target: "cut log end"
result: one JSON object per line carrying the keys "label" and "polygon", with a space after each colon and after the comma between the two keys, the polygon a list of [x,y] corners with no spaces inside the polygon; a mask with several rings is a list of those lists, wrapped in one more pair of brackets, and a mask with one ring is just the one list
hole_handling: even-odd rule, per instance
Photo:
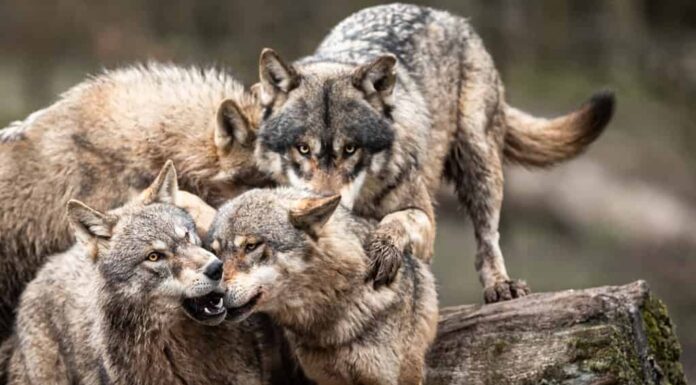
{"label": "cut log end", "polygon": [[657,384],[686,385],[685,379],[679,359],[681,352],[672,323],[662,302],[653,296],[645,282],[639,281],[623,286],[612,286],[581,290],[534,294],[521,299],[484,306],[468,305],[443,309],[437,339],[428,356],[427,385],[484,384],[506,385],[511,384]]}

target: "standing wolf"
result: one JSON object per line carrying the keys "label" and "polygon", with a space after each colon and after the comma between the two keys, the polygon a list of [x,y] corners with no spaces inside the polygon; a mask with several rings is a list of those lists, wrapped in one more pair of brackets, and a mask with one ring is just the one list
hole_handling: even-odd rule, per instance
{"label": "standing wolf", "polygon": [[248,191],[221,208],[212,225],[209,237],[212,247],[225,262],[224,280],[227,287],[226,303],[230,317],[241,319],[252,313],[265,312],[284,328],[302,368],[309,378],[322,385],[383,384],[418,385],[422,381],[425,354],[435,335],[438,311],[434,280],[426,263],[406,253],[391,285],[377,289],[363,279],[369,270],[369,259],[365,254],[362,244],[374,226],[374,222],[356,217],[339,205],[339,196],[322,198],[311,193],[289,188]]}
{"label": "standing wolf", "polygon": [[72,199],[68,204],[68,217],[79,241],[70,250],[51,257],[22,295],[17,322],[15,345],[9,368],[9,384],[23,385],[36,384],[258,384],[263,382],[261,362],[254,333],[230,322],[222,323],[226,315],[220,283],[223,273],[223,264],[218,258],[201,247],[192,218],[187,213],[173,205],[178,188],[174,167],[168,162],[153,184],[138,199],[104,214]]}
{"label": "standing wolf", "polygon": [[17,301],[24,286],[34,275],[48,255],[66,250],[73,241],[65,213],[65,205],[72,196],[100,210],[118,207],[149,184],[167,159],[173,159],[180,171],[182,187],[199,195],[213,204],[235,195],[242,186],[262,183],[252,160],[254,130],[259,118],[257,104],[238,82],[223,72],[155,64],[109,72],[82,83],[64,94],[59,101],[0,132],[0,341],[9,334]]}
{"label": "standing wolf", "polygon": [[319,192],[341,192],[345,203],[359,215],[379,219],[381,223],[365,246],[374,262],[372,275],[377,285],[391,282],[406,250],[427,260],[431,257],[435,226],[432,205],[433,196],[443,178],[453,183],[473,222],[477,242],[476,267],[483,285],[485,302],[504,300],[527,294],[528,289],[524,282],[509,279],[500,248],[498,228],[503,192],[503,165],[505,161],[535,167],[549,166],[576,156],[598,137],[612,116],[615,97],[609,93],[599,93],[577,110],[565,116],[550,120],[533,117],[506,104],[501,79],[480,39],[466,20],[443,11],[411,5],[393,4],[365,9],[342,21],[324,40],[314,54],[289,65],[270,49],[263,50],[260,60],[260,82],[257,87],[264,110],[256,153],[261,165],[281,180]]}

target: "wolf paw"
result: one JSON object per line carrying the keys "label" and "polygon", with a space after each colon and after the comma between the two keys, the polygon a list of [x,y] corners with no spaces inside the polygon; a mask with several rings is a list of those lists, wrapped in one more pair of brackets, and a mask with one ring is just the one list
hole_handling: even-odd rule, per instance
{"label": "wolf paw", "polygon": [[385,285],[389,285],[395,279],[402,262],[402,253],[394,244],[390,238],[376,232],[368,241],[366,245],[366,251],[371,260],[367,280],[372,280],[375,289]]}
{"label": "wolf paw", "polygon": [[497,282],[494,285],[484,288],[484,298],[486,304],[509,300],[525,296],[531,292],[525,281],[519,280],[506,280]]}

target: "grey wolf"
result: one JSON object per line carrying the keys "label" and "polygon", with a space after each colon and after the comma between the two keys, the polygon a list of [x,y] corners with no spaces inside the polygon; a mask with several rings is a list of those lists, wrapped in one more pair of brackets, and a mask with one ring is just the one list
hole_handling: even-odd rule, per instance
{"label": "grey wolf", "polygon": [[264,382],[255,334],[233,323],[221,323],[226,316],[221,285],[223,263],[202,247],[192,219],[184,210],[173,205],[178,189],[176,175],[171,162],[167,162],[159,176],[138,198],[119,208],[103,213],[76,200],[70,200],[67,207],[69,221],[77,239],[76,244],[66,252],[52,256],[23,293],[18,313],[14,343],[9,369],[9,384],[259,384]]}
{"label": "grey wolf", "polygon": [[285,187],[274,189],[257,189],[246,192],[220,208],[209,233],[210,246],[224,261],[225,302],[230,318],[240,320],[258,311],[267,314],[285,330],[290,344],[302,368],[309,378],[320,384],[420,384],[423,378],[424,356],[435,335],[438,311],[434,280],[426,263],[406,253],[391,285],[376,289],[364,279],[370,268],[370,261],[361,245],[374,228],[375,222],[357,217],[341,206],[339,196],[321,197],[310,192]]}
{"label": "grey wolf", "polygon": [[598,93],[578,109],[562,117],[547,119],[534,117],[507,104],[500,76],[482,42],[466,19],[436,9],[404,4],[391,4],[364,9],[340,22],[325,38],[314,53],[291,64],[285,61],[273,50],[265,49],[260,56],[260,82],[254,86],[264,110],[259,131],[256,154],[260,166],[281,182],[323,193],[340,192],[346,205],[359,215],[380,220],[380,224],[365,244],[374,263],[370,276],[378,286],[392,281],[405,252],[410,252],[426,261],[431,257],[435,226],[432,204],[435,192],[443,179],[453,184],[473,223],[477,242],[476,263],[486,302],[506,300],[527,294],[529,290],[525,282],[509,278],[499,244],[498,228],[503,194],[503,164],[507,162],[532,167],[547,167],[572,158],[583,152],[602,132],[613,114],[614,96],[609,92]]}
{"label": "grey wolf", "polygon": [[245,186],[265,185],[264,178],[255,168],[252,153],[259,110],[253,96],[228,74],[213,69],[183,68],[171,65],[152,64],[107,72],[84,82],[67,91],[56,103],[0,131],[0,272],[0,341],[9,334],[19,294],[49,255],[68,249],[74,240],[68,225],[65,206],[70,196],[100,210],[107,210],[122,205],[148,185],[167,159],[172,159],[180,171],[182,188],[200,196],[209,203],[217,204],[244,190]]}

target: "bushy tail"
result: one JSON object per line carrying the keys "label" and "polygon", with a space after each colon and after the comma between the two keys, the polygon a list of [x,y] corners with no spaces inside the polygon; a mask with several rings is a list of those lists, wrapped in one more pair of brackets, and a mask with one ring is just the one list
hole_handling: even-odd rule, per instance
{"label": "bushy tail", "polygon": [[13,335],[1,343],[0,348],[0,385],[4,385],[8,383],[9,378],[9,374],[10,360],[14,350],[17,343],[17,338]]}
{"label": "bushy tail", "polygon": [[505,104],[504,111],[507,124],[507,131],[505,139],[504,156],[506,161],[527,166],[540,167],[546,167],[572,158],[581,153],[601,134],[612,117],[615,104],[615,98],[613,92],[606,91],[597,93],[577,110],[566,115],[553,119],[537,118]]}

